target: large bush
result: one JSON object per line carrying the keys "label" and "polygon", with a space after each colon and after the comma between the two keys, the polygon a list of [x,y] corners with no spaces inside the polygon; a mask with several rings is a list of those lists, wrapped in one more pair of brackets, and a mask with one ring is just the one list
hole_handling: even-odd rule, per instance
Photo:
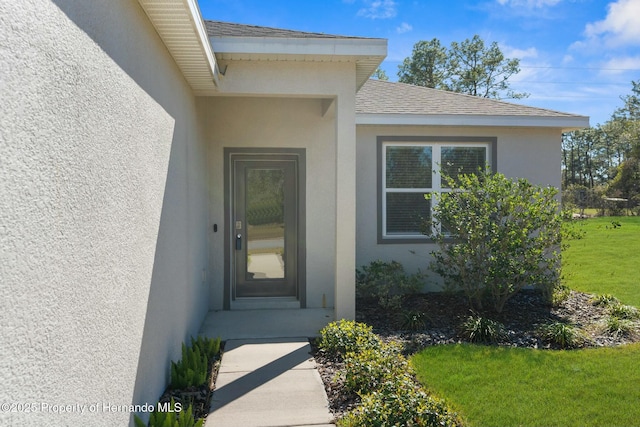
{"label": "large bush", "polygon": [[472,306],[481,311],[486,300],[497,312],[501,312],[507,300],[526,286],[538,286],[550,297],[559,280],[560,272],[559,255],[561,235],[561,219],[558,203],[555,199],[557,189],[534,186],[524,179],[512,180],[499,173],[494,174],[487,170],[478,174],[458,175],[455,179],[444,177],[449,187],[457,190],[441,193],[434,208],[435,231],[434,236],[441,249],[433,253],[435,261],[430,265],[434,271],[441,275],[448,289],[464,291]]}

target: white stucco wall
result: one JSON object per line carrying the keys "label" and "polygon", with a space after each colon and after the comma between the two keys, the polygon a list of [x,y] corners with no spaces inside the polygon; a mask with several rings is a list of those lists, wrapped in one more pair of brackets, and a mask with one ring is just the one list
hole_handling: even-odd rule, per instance
{"label": "white stucco wall", "polygon": [[[377,244],[377,221],[379,214],[377,204],[378,169],[377,148],[377,136],[444,136],[451,137],[462,136],[497,137],[497,171],[513,178],[525,178],[535,184],[560,188],[561,180],[561,154],[560,149],[561,129],[539,128],[458,127],[384,126],[370,126],[358,125],[357,130],[357,238],[356,264],[359,267],[377,259],[388,261],[395,260],[402,263],[408,272],[422,271],[428,273],[428,266],[431,258],[430,253],[438,248],[435,244]],[[425,290],[438,290],[439,285],[434,273],[429,272],[432,277]]]}
{"label": "white stucco wall", "polygon": [[[202,272],[208,261],[208,207],[206,155],[191,91],[137,2],[125,0],[103,2],[26,0],[0,3],[0,314],[0,403],[37,404],[31,413],[0,411],[0,426],[122,426],[131,422],[128,410],[109,411],[106,406],[154,403],[166,385],[169,359],[179,357],[180,343],[191,333],[196,334],[207,307]],[[52,413],[53,405],[85,405],[98,404],[95,412]]]}

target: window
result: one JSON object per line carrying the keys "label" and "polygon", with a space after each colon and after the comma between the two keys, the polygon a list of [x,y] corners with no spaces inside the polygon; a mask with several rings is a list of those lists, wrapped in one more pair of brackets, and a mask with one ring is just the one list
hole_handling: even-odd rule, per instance
{"label": "window", "polygon": [[384,243],[411,242],[428,240],[424,233],[424,223],[431,220],[432,210],[437,201],[434,197],[425,198],[426,194],[434,194],[451,191],[443,180],[440,169],[455,179],[460,174],[473,173],[491,162],[492,141],[495,145],[495,138],[389,138],[379,138],[380,173],[379,202],[380,207],[379,242]]}

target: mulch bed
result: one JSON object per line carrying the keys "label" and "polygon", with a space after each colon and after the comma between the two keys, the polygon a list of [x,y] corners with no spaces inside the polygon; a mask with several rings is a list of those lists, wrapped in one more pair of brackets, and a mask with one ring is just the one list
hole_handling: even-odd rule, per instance
{"label": "mulch bed", "polygon": [[[542,340],[537,332],[540,326],[553,322],[564,322],[581,328],[586,338],[581,347],[595,347],[616,346],[640,341],[640,322],[635,322],[636,332],[626,335],[615,335],[605,331],[603,325],[609,315],[606,308],[592,304],[593,295],[572,291],[567,299],[556,307],[549,306],[539,292],[531,290],[519,293],[508,301],[501,313],[482,313],[482,315],[505,325],[507,332],[505,338],[497,344],[503,346],[548,349],[560,348]],[[394,341],[402,343],[405,354],[410,355],[428,346],[435,345],[460,343],[464,342],[460,334],[460,326],[472,313],[466,300],[463,295],[447,293],[427,293],[408,297],[404,299],[400,314],[381,309],[375,300],[358,299],[356,306],[356,320],[368,324],[385,342]],[[345,392],[340,372],[343,368],[343,362],[327,359],[312,342],[312,348],[319,372],[324,382],[331,411],[338,418],[359,404],[359,396]],[[424,330],[408,331],[400,328],[402,312],[413,311],[424,313],[426,318]]]}

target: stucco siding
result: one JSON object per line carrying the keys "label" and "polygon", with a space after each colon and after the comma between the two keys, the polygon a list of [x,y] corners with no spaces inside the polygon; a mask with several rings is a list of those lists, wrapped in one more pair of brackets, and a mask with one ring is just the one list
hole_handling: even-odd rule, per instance
{"label": "stucco siding", "polygon": [[0,411],[0,424],[10,426],[127,425],[131,420],[128,410],[108,410],[108,406],[155,402],[167,382],[169,360],[179,358],[181,341],[197,332],[207,307],[202,271],[208,264],[208,205],[206,153],[192,93],[137,2],[122,0],[103,2],[33,0],[0,4],[0,87],[2,92],[0,138],[0,325],[0,377],[3,381],[0,401],[51,405],[98,404],[96,412],[55,414],[43,408],[32,413]]}
{"label": "stucco siding", "polygon": [[[372,126],[358,125],[357,130],[357,159],[356,163],[357,195],[357,216],[356,265],[359,267],[377,259],[388,261],[395,260],[401,262],[410,273],[419,270],[427,273],[432,251],[437,249],[436,245],[427,243],[411,244],[378,244],[378,218],[377,193],[378,179],[377,136],[400,136],[493,137],[497,138],[497,171],[513,178],[525,178],[537,185],[560,187],[561,173],[561,156],[560,149],[561,129],[539,128],[454,127],[386,126]],[[432,278],[425,290],[439,290],[439,282],[433,273],[429,273]]]}
{"label": "stucco siding", "polygon": [[[227,243],[224,222],[224,205],[216,202],[224,200],[223,151],[225,147],[246,148],[304,148],[306,152],[306,275],[306,298],[308,307],[322,307],[323,293],[328,307],[332,307],[334,299],[335,259],[336,201],[335,197],[336,175],[335,118],[330,114],[322,116],[322,101],[318,99],[289,98],[222,97],[199,98],[201,113],[207,117],[216,117],[215,123],[224,123],[224,126],[209,126],[206,133],[210,145],[211,195],[211,224],[219,224],[219,231],[213,234],[212,245],[212,261],[214,271],[224,271],[224,248]],[[224,278],[222,274],[216,274],[211,283],[211,307],[218,310],[223,308]]]}

